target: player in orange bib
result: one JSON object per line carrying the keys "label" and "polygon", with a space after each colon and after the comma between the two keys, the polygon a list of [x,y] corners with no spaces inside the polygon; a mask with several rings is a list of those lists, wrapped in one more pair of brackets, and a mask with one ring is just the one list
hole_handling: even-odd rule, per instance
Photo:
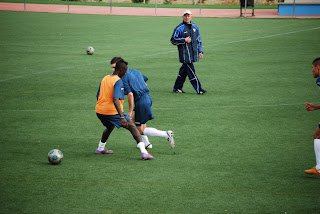
{"label": "player in orange bib", "polygon": [[129,130],[136,141],[138,145],[137,146],[141,151],[142,159],[148,160],[149,159],[155,159],[146,151],[145,146],[141,139],[141,135],[136,127],[127,115],[127,114],[123,112],[124,93],[124,89],[122,81],[120,78],[126,74],[127,68],[127,62],[121,59],[116,65],[115,71],[110,75],[105,76],[101,82],[99,89],[97,93],[97,97],[96,112],[97,116],[106,128],[103,132],[99,145],[95,153],[98,154],[113,154],[113,151],[106,148],[106,142],[108,138],[116,125],[117,128],[123,127]]}
{"label": "player in orange bib", "polygon": [[[314,174],[320,176],[320,122],[314,134],[314,148],[316,160],[316,165],[310,169],[306,170],[305,169],[305,173],[313,175]],[[320,57],[314,60],[312,64],[312,69],[313,77],[316,78],[316,83],[320,89]],[[319,104],[317,105],[310,103],[306,103],[306,110],[311,111],[318,110],[320,109],[320,105]]]}

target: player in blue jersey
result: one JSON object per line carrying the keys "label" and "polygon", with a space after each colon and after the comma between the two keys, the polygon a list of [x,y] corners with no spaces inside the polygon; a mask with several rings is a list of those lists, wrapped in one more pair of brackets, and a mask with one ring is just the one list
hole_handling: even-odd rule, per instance
{"label": "player in blue jersey", "polygon": [[[149,141],[148,136],[162,137],[166,139],[169,143],[172,148],[174,148],[175,144],[173,136],[173,132],[170,130],[166,131],[162,131],[151,127],[146,127],[146,123],[150,120],[154,119],[151,108],[152,104],[152,99],[149,93],[149,89],[146,84],[148,78],[141,73],[137,70],[133,69],[127,69],[127,73],[122,78],[124,86],[124,94],[128,96],[128,101],[129,107],[128,116],[133,118],[138,129],[141,135],[142,140],[145,144],[145,148],[151,149],[152,145]],[[120,57],[114,57],[110,62],[112,68],[113,70],[116,64],[119,60],[124,60]]]}
{"label": "player in blue jersey", "polygon": [[100,142],[95,154],[112,154],[114,151],[106,149],[106,143],[115,126],[118,128],[123,127],[129,130],[137,143],[137,147],[141,150],[142,159],[148,160],[149,159],[154,159],[146,150],[140,134],[134,123],[130,119],[123,111],[124,95],[124,89],[122,81],[120,78],[124,76],[127,70],[127,63],[123,60],[117,61],[113,74],[105,76],[101,82],[97,94],[96,113],[101,122],[106,128],[103,132]]}
{"label": "player in blue jersey", "polygon": [[[304,171],[306,172],[304,173],[310,174],[314,174],[320,176],[320,122],[314,134],[314,148],[316,159],[316,166],[315,166],[312,168]],[[316,83],[320,89],[320,57],[314,60],[312,64],[312,69],[313,77],[316,78],[317,78]],[[306,103],[306,108],[308,111],[312,111],[320,109],[320,105],[316,105],[311,103]]]}

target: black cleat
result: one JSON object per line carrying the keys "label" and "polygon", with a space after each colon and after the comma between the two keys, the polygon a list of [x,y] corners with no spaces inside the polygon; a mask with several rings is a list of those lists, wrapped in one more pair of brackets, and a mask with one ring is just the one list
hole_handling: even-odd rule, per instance
{"label": "black cleat", "polygon": [[201,90],[200,90],[199,94],[203,94],[207,92],[207,91],[203,89]]}

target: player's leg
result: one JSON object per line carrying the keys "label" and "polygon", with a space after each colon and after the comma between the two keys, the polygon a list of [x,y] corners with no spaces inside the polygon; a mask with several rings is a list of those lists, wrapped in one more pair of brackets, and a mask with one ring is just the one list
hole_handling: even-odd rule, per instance
{"label": "player's leg", "polygon": [[195,69],[193,63],[188,63],[187,66],[187,71],[189,72],[187,72],[190,82],[198,94],[202,94],[206,92],[206,90],[202,89],[201,84],[197,76],[196,77]]}
{"label": "player's leg", "polygon": [[175,82],[173,89],[174,92],[179,93],[185,93],[182,89],[187,76],[187,68],[186,63],[183,63],[181,67],[180,68],[179,73]]}
{"label": "player's leg", "polygon": [[152,137],[161,137],[166,139],[169,143],[172,148],[176,147],[175,146],[175,142],[173,136],[173,131],[169,130],[167,131],[162,131],[155,128],[150,127],[146,127],[143,132],[144,135]]}
{"label": "player's leg", "polygon": [[[138,123],[141,125],[137,125],[136,123],[136,126],[138,130],[141,135],[142,142],[144,142],[145,146],[146,149],[150,149],[152,148],[152,144],[150,143],[148,138],[147,136],[143,134],[143,131],[146,126],[146,124],[142,124]],[[135,111],[133,111],[133,114],[131,120],[132,118],[133,123],[135,123]]]}
{"label": "player's leg", "polygon": [[96,148],[95,154],[113,154],[113,151],[106,148],[106,144],[107,140],[109,137],[115,126],[109,122],[107,116],[101,114],[97,114],[97,116],[100,120],[102,124],[107,128],[103,131],[102,136],[97,149]]}
{"label": "player's leg", "polygon": [[135,123],[141,135],[142,140],[145,144],[145,146],[147,149],[151,149],[152,148],[152,144],[150,143],[148,138],[147,136],[143,134],[143,132],[146,127],[147,120],[148,121],[154,119],[154,117],[152,114],[151,105],[152,107],[152,99],[149,93],[147,93],[142,96],[136,101],[135,102]]}
{"label": "player's leg", "polygon": [[135,104],[135,114],[136,124],[138,128],[140,126],[139,130],[142,135],[150,136],[155,137],[162,137],[168,140],[170,144],[171,147],[174,148],[174,144],[173,133],[172,131],[162,131],[154,128],[148,127],[146,125],[148,121],[154,119],[154,117],[152,114],[152,107],[151,109],[152,103],[152,99],[150,94],[144,94]]}
{"label": "player's leg", "polygon": [[111,126],[111,127],[105,129],[102,134],[101,141],[102,142],[104,142],[105,143],[109,137],[113,130],[115,126]]}
{"label": "player's leg", "polygon": [[316,159],[316,166],[308,170],[305,170],[305,173],[310,174],[315,174],[320,176],[320,122],[319,125],[314,134],[314,148]]}
{"label": "player's leg", "polygon": [[139,132],[135,125],[134,125],[132,121],[128,121],[128,127],[125,129],[128,129],[131,133],[133,137],[137,143],[142,142],[140,133]]}
{"label": "player's leg", "polygon": [[141,134],[141,138],[145,145],[146,150],[147,149],[151,149],[152,147],[152,145],[149,141],[148,136],[144,135],[143,132],[146,127],[146,124],[142,124],[138,125],[136,123],[137,129],[138,129],[140,134]]}
{"label": "player's leg", "polygon": [[314,135],[314,148],[316,159],[316,168],[320,174],[320,123]]}
{"label": "player's leg", "polygon": [[106,147],[106,142],[107,140],[114,128],[114,126],[111,126],[107,128],[103,131],[101,139],[95,153],[98,154],[113,154],[113,151],[112,150],[108,150]]}
{"label": "player's leg", "polygon": [[139,131],[135,125],[132,121],[128,121],[128,127],[125,129],[128,129],[131,133],[134,139],[136,140],[137,144],[137,148],[139,148],[141,152],[142,156],[142,159],[148,160],[149,159],[154,159],[153,156],[150,155],[145,148],[145,146],[144,142],[142,142],[141,136],[139,132]]}
{"label": "player's leg", "polygon": [[141,138],[144,143],[145,143],[145,147],[146,149],[150,149],[152,148],[152,144],[149,141],[148,136],[157,137],[162,137],[166,139],[169,143],[172,148],[174,148],[175,144],[173,136],[173,132],[170,130],[166,131],[162,131],[155,128],[147,127],[146,128],[146,124],[141,124],[141,126],[137,126],[138,129],[141,135]]}

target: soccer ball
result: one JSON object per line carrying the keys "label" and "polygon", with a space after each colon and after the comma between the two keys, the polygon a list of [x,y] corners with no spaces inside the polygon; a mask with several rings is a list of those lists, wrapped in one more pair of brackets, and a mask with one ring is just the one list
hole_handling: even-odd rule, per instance
{"label": "soccer ball", "polygon": [[55,164],[60,164],[62,162],[63,158],[63,154],[60,150],[56,149],[51,150],[48,154],[48,161],[52,164],[57,165]]}
{"label": "soccer ball", "polygon": [[86,53],[89,55],[93,55],[94,51],[94,48],[91,46],[90,46],[86,49]]}

